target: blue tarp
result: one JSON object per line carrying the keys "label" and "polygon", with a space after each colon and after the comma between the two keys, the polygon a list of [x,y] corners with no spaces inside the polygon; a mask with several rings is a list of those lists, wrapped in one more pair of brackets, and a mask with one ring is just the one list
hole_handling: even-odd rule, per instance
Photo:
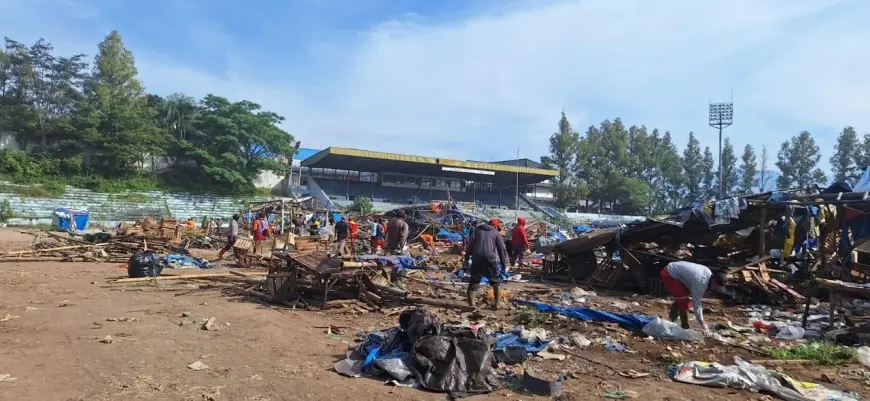
{"label": "blue tarp", "polygon": [[446,230],[442,228],[436,235],[436,237],[443,238],[451,242],[458,242],[462,241],[463,237],[462,235],[451,231]]}
{"label": "blue tarp", "polygon": [[65,208],[58,208],[54,210],[52,218],[52,228],[63,231],[83,231],[87,229],[89,224],[89,212],[86,210],[81,210]]}
{"label": "blue tarp", "polygon": [[542,312],[556,313],[571,317],[585,321],[600,322],[609,322],[616,323],[629,330],[640,331],[642,327],[655,319],[649,316],[636,314],[620,314],[579,307],[562,307],[548,304],[522,300],[515,300],[512,302],[522,305],[530,305]]}
{"label": "blue tarp", "polygon": [[214,265],[207,261],[199,258],[195,258],[190,256],[176,253],[171,253],[163,259],[168,268],[196,268],[205,269],[214,267]]}
{"label": "blue tarp", "polygon": [[545,350],[551,341],[544,341],[536,338],[530,341],[529,339],[521,338],[518,334],[513,332],[509,333],[498,333],[492,333],[496,340],[493,349],[498,350],[504,349],[508,347],[523,347],[528,353],[536,353]]}
{"label": "blue tarp", "polygon": [[378,256],[380,255],[362,255],[355,258],[359,261],[369,261],[373,260],[382,265],[386,264],[398,266],[402,269],[410,269],[419,268],[420,261],[424,257],[415,258],[410,256],[394,255]]}
{"label": "blue tarp", "polygon": [[572,227],[572,229],[575,234],[579,234],[589,232],[594,230],[593,226],[587,225],[576,225]]}

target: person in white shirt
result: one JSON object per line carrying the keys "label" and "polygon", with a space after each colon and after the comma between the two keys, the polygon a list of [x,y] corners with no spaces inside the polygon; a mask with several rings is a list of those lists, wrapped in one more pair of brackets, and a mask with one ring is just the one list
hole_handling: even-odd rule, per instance
{"label": "person in white shirt", "polygon": [[670,308],[669,319],[674,322],[679,315],[682,328],[689,329],[688,314],[690,306],[693,310],[697,321],[702,327],[705,333],[709,335],[709,328],[703,317],[702,299],[708,289],[724,294],[729,295],[725,289],[727,279],[725,273],[713,273],[707,266],[685,261],[676,261],[668,264],[660,273],[664,285],[675,299]]}

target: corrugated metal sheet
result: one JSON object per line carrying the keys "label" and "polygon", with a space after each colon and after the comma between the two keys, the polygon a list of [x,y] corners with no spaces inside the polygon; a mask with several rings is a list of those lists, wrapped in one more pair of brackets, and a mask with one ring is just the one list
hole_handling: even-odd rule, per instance
{"label": "corrugated metal sheet", "polygon": [[123,221],[130,222],[146,217],[158,217],[169,216],[181,219],[192,217],[199,221],[204,217],[228,217],[237,212],[249,201],[266,201],[273,198],[259,196],[235,197],[212,195],[172,194],[158,191],[117,194],[100,193],[82,189],[68,187],[62,195],[55,198],[42,198],[26,197],[8,190],[0,191],[0,199],[8,199],[12,207],[13,217],[9,223],[15,225],[27,225],[50,224],[53,211],[60,207],[89,210],[91,218],[91,224],[106,227],[112,227]]}

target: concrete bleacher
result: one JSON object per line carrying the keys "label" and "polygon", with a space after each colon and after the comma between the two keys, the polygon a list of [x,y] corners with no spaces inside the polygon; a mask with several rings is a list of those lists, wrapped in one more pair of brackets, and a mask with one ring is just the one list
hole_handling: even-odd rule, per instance
{"label": "concrete bleacher", "polygon": [[[364,196],[375,202],[380,202],[392,204],[410,204],[440,200],[447,200],[449,196],[454,200],[460,202],[476,202],[495,209],[506,209],[513,210],[515,206],[515,196],[511,193],[485,192],[481,191],[476,193],[440,190],[391,187],[386,187],[377,183],[340,181],[319,178],[317,182],[320,187],[333,202],[352,201],[358,196]],[[534,207],[521,200],[520,210],[533,210]]]}
{"label": "concrete bleacher", "polygon": [[372,202],[374,211],[386,211],[413,204],[447,200],[449,195],[455,201],[460,202],[475,203],[485,210],[487,215],[510,220],[517,216],[529,219],[539,219],[544,218],[544,213],[536,212],[534,206],[529,204],[524,199],[520,199],[520,209],[518,213],[515,209],[515,196],[511,193],[502,193],[500,197],[498,192],[480,192],[476,194],[453,191],[449,192],[439,190],[386,187],[378,183],[362,182],[351,182],[318,178],[316,184],[334,205],[345,208],[351,206],[355,198],[362,196],[369,198]]}

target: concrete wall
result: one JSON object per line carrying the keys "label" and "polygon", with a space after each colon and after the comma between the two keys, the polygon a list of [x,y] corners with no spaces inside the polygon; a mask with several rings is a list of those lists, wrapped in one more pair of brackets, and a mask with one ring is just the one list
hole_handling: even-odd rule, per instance
{"label": "concrete wall", "polygon": [[177,219],[195,218],[198,222],[206,216],[227,218],[241,209],[248,201],[265,201],[273,198],[258,196],[236,197],[209,195],[173,194],[156,191],[151,192],[116,194],[99,193],[87,190],[68,187],[63,194],[55,198],[37,198],[21,195],[14,190],[15,185],[3,183],[0,187],[0,200],[5,199],[10,201],[14,215],[9,224],[20,225],[50,224],[53,210],[60,207],[89,210],[91,218],[91,224],[103,227],[115,227],[120,221],[132,222],[140,218],[170,216]]}

